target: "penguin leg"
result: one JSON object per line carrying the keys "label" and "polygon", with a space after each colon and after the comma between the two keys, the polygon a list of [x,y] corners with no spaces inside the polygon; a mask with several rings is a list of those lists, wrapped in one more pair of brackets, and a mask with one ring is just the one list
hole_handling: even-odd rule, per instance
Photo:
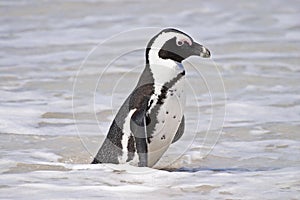
{"label": "penguin leg", "polygon": [[144,114],[144,112],[140,111],[137,110],[132,116],[131,118],[131,122],[130,126],[133,134],[135,138],[136,148],[139,157],[139,161],[138,166],[140,167],[144,167],[148,166],[148,159],[147,155],[148,151],[147,144],[146,122],[146,118]]}
{"label": "penguin leg", "polygon": [[184,115],[181,120],[181,122],[176,133],[176,134],[173,139],[172,143],[174,143],[179,140],[182,136],[184,132],[185,124],[185,120]]}

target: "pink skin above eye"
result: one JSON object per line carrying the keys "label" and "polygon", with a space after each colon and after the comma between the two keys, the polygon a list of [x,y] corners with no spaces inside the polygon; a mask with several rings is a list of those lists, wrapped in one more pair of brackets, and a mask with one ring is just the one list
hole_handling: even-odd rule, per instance
{"label": "pink skin above eye", "polygon": [[186,38],[183,38],[181,39],[176,43],[180,43],[181,41],[181,45],[185,43],[185,42],[189,44],[191,46],[192,45],[192,41],[191,40]]}

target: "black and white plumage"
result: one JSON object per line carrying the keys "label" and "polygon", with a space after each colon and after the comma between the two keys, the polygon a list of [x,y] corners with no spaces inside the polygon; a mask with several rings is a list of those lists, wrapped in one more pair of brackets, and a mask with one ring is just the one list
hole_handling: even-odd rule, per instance
{"label": "black and white plumage", "polygon": [[189,57],[194,55],[204,57],[210,57],[210,52],[201,45],[193,41],[191,37],[181,31],[174,29],[164,29],[152,38],[149,42],[146,49],[146,63],[144,71],[141,75],[136,87],[122,105],[112,123],[107,136],[92,163],[94,164],[99,163],[128,163],[138,166],[145,166],[152,167],[159,160],[170,145],[180,139],[184,131],[184,116],[185,96],[184,92],[185,76],[185,72],[182,61]]}

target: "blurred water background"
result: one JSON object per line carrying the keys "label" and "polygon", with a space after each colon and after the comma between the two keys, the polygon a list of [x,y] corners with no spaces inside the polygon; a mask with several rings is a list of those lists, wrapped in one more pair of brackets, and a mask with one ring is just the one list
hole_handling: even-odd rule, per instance
{"label": "blurred water background", "polygon": [[[98,0],[30,1],[18,1],[0,0],[0,147],[0,199],[123,199],[133,198],[212,199],[300,199],[300,2],[295,0],[247,1],[164,1],[102,1]],[[125,168],[107,165],[89,165],[93,155],[101,144],[116,110],[134,86],[143,66],[144,53],[142,49],[150,38],[159,30],[166,27],[175,27],[187,33],[210,49],[217,67],[202,59],[192,57],[186,64],[190,95],[187,106],[187,131],[182,140],[171,147],[156,168],[139,172],[137,168]],[[114,60],[106,71],[107,64],[121,52],[130,52]],[[226,118],[224,112],[224,92],[221,81],[224,81],[226,100]],[[217,122],[215,129],[207,132],[212,122]],[[91,50],[104,41],[93,53],[89,54]],[[207,80],[210,90],[204,84]],[[164,165],[173,161],[171,166]],[[129,32],[117,35],[125,30]],[[196,71],[192,66],[199,66]]]}

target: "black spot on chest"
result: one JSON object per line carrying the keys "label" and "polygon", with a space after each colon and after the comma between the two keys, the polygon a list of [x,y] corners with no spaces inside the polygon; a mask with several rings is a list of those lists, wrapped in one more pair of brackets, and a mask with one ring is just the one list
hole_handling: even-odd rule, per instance
{"label": "black spot on chest", "polygon": [[[156,124],[160,123],[159,122],[157,118],[157,117],[162,105],[166,99],[167,97],[167,95],[170,90],[184,75],[185,74],[183,70],[181,73],[180,73],[170,81],[166,83],[162,86],[160,95],[158,97],[157,102],[153,107],[150,114],[151,122],[147,127],[147,131],[148,141],[150,143],[154,133]],[[169,112],[167,109],[166,114],[169,114]]]}

